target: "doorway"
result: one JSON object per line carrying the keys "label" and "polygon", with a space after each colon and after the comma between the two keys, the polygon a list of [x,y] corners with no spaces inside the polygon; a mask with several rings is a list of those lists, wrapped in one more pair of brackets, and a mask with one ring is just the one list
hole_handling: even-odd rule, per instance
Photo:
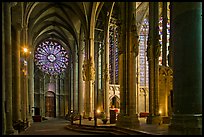
{"label": "doorway", "polygon": [[56,117],[55,113],[56,115],[55,111],[56,113],[56,111],[55,107],[56,109],[55,105],[56,107],[55,97],[55,93],[51,91],[48,91],[45,98],[46,105],[45,108],[46,106],[45,110],[46,108],[45,115],[47,117]]}

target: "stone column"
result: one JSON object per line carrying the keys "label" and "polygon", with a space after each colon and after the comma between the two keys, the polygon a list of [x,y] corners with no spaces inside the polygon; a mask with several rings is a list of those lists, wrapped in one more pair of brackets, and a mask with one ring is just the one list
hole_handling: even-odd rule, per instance
{"label": "stone column", "polygon": [[20,43],[20,29],[19,25],[18,27],[16,26],[13,31],[13,32],[15,36],[15,38],[13,40],[14,43],[11,45],[13,45],[15,50],[13,50],[13,104],[16,104],[14,105],[13,106],[13,113],[16,115],[13,115],[13,121],[18,122],[16,121],[21,121],[21,88],[20,84],[21,80],[20,75],[20,63],[21,65],[20,58],[20,50],[21,52]]}
{"label": "stone column", "polygon": [[60,112],[59,105],[60,96],[60,92],[59,88],[60,90],[59,86],[60,88],[59,83],[59,76],[57,76],[55,80],[55,86],[56,84],[55,88],[56,86],[55,91],[56,101],[55,99],[56,103],[56,107],[55,105],[56,109],[56,117],[60,116],[59,115],[59,110]]}
{"label": "stone column", "polygon": [[[75,70],[73,69],[73,63],[71,64],[71,67],[70,67],[70,100],[71,101],[70,104],[71,105],[70,108],[73,113],[73,109],[74,109],[74,100],[73,99],[74,96],[73,95],[74,94],[73,91],[74,91],[73,86],[74,84],[73,83],[74,83],[73,72]],[[73,62],[73,61],[72,61]]]}
{"label": "stone column", "polygon": [[172,67],[173,63],[173,57],[172,46],[173,48],[172,41],[172,35],[171,30],[172,26],[171,28],[173,21],[171,20],[172,18],[172,11],[171,13],[172,9],[172,5],[171,7],[172,3],[171,1],[169,5],[170,13],[170,33],[169,44],[169,48],[168,46],[169,50],[168,59],[168,63],[169,67],[173,68]]}
{"label": "stone column", "polygon": [[46,104],[45,100],[46,94],[44,93],[47,93],[47,89],[49,89],[45,86],[47,86],[46,81],[46,75],[43,75],[43,82],[42,95],[42,111],[41,116],[45,116],[45,110],[46,112],[45,104],[46,106],[45,102]]}
{"label": "stone column", "polygon": [[39,89],[40,87],[39,91],[40,89],[39,94],[39,101],[40,115],[43,116],[45,115],[45,98],[44,93],[45,81],[45,77],[44,76],[39,79],[40,81],[40,82],[39,86],[40,84]]}
{"label": "stone column", "polygon": [[98,43],[99,38],[97,39],[96,40],[94,45],[95,47],[94,46],[95,51],[94,55],[95,61],[95,69],[96,67],[95,71],[95,75],[94,90],[94,109],[95,113],[98,107],[98,84],[99,80],[98,71],[98,64],[99,50],[99,41]]}
{"label": "stone column", "polygon": [[83,56],[83,49],[84,45],[83,40],[82,31],[80,31],[79,45],[78,56],[78,100],[79,110],[79,114],[83,116],[84,106],[84,100],[83,85],[83,77],[82,72]]}
{"label": "stone column", "polygon": [[95,73],[94,56],[94,38],[90,38],[86,40],[86,58],[83,65],[84,76],[85,86],[85,117],[93,117],[94,115],[94,89]]}
{"label": "stone column", "polygon": [[2,3],[2,135],[5,135],[6,133],[6,116],[5,109],[6,111],[5,104],[5,99],[6,101],[5,94],[5,82],[6,84],[5,79],[5,64],[4,66],[5,62],[5,31],[6,33],[5,28],[5,16],[4,12],[5,13],[4,9],[5,5],[6,4]]}
{"label": "stone column", "polygon": [[73,111],[76,113],[78,113],[78,97],[77,82],[78,84],[77,79],[77,72],[78,74],[77,68],[78,68],[77,64],[77,60],[76,45],[75,47],[73,57]]}
{"label": "stone column", "polygon": [[167,66],[167,2],[163,2],[162,5],[163,3],[162,8],[162,15],[163,19],[162,24],[162,64],[163,66]]}
{"label": "stone column", "polygon": [[119,74],[120,93],[121,101],[120,103],[122,107],[121,107],[120,111],[122,111],[122,113],[120,114],[116,124],[117,126],[134,128],[139,127],[139,122],[138,117],[136,113],[136,58],[138,54],[138,46],[139,46],[137,33],[136,24],[135,11],[134,13],[135,3],[133,2],[124,2],[126,3],[122,3],[121,9],[122,19],[121,26],[122,24],[121,32],[122,34],[119,46]]}
{"label": "stone column", "polygon": [[104,52],[105,50],[104,55],[104,62],[105,62],[103,66],[104,71],[103,72],[104,88],[103,87],[104,91],[104,111],[106,115],[106,117],[109,117],[110,113],[109,115],[109,101],[110,103],[109,98],[109,78],[110,80],[109,73],[109,31],[110,25],[109,27],[110,18],[108,15],[106,18],[106,24],[104,36],[105,38],[105,44],[104,48],[105,46]]}
{"label": "stone column", "polygon": [[[23,61],[22,70],[23,71],[22,76],[22,103],[23,103],[22,106],[22,110],[23,118],[22,118],[25,125],[27,126],[28,122],[27,124],[28,120],[27,122],[28,118],[28,79],[27,74],[28,76],[28,68],[27,70],[28,61],[27,63],[28,59],[27,61],[28,53],[23,51],[22,50],[22,54],[21,57]],[[22,46],[22,48],[28,48],[27,43],[27,39],[26,41],[27,35],[26,37],[27,33],[26,35],[27,31],[27,27],[28,26],[24,25],[22,31],[22,35],[21,44],[25,46]]]}
{"label": "stone column", "polygon": [[183,2],[181,3],[173,2],[171,6],[172,6],[172,19],[171,17],[172,24],[171,28],[173,47],[173,53],[174,51],[173,58],[174,61],[173,66],[173,94],[174,99],[173,106],[173,111],[171,123],[169,127],[173,132],[172,134],[198,135],[202,135],[202,2]]}
{"label": "stone column", "polygon": [[42,78],[37,79],[39,80],[39,97],[38,95],[39,98],[39,102],[40,114],[42,117],[42,107],[41,109],[42,103],[42,96],[41,98],[42,94],[42,86],[43,82]]}
{"label": "stone column", "polygon": [[149,112],[150,114],[147,119],[147,123],[150,124],[157,124],[161,123],[161,118],[159,115],[158,93],[159,91],[159,65],[160,47],[161,49],[159,42],[159,36],[158,17],[158,2],[150,2],[149,5],[149,29],[148,46],[147,53],[149,64]]}
{"label": "stone column", "polygon": [[64,88],[64,79],[62,75],[60,75],[60,87],[59,85],[60,89],[59,102],[59,115],[60,117],[64,117],[65,116],[65,112],[64,114],[65,110],[64,112],[65,108],[65,103]]}
{"label": "stone column", "polygon": [[90,91],[89,89],[90,95],[90,105],[89,116],[93,117],[94,115],[94,90],[95,74],[95,69],[94,54],[94,38],[92,37],[90,37],[90,45],[88,46],[90,46],[89,50],[90,48],[89,55],[89,87]]}
{"label": "stone column", "polygon": [[11,4],[9,2],[5,2],[7,3],[4,3],[4,18],[5,24],[4,28],[5,34],[5,81],[6,79],[5,86],[5,103],[6,121],[6,134],[12,134],[14,133],[14,129],[12,125],[13,124],[12,119],[12,84],[12,51],[11,34]]}
{"label": "stone column", "polygon": [[[71,89],[71,72],[72,66],[71,68],[71,63],[70,61],[70,65],[69,65],[67,74],[69,79],[68,79],[67,83],[68,87],[67,86],[68,90],[68,96],[67,94],[68,98],[68,114],[70,114],[72,109],[72,101],[71,94],[72,96],[71,92],[72,94]],[[70,60],[71,60],[71,59],[70,58]]]}
{"label": "stone column", "polygon": [[68,105],[69,107],[68,101],[69,97],[68,94],[69,96],[69,91],[68,87],[70,86],[68,86],[69,82],[68,84],[69,79],[68,70],[69,65],[68,65],[66,70],[65,73],[64,86],[65,102],[65,114],[68,114]]}
{"label": "stone column", "polygon": [[34,54],[32,51],[31,53],[28,64],[29,76],[29,80],[28,78],[29,82],[29,111],[31,116],[34,116]]}

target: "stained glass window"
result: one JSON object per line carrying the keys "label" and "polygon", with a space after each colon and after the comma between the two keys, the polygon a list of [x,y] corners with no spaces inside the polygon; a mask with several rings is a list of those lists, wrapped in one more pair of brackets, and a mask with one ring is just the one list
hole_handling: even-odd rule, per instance
{"label": "stained glass window", "polygon": [[118,49],[118,32],[117,27],[118,26],[114,25],[110,27],[109,34],[109,44],[110,42],[109,49],[110,49],[109,52],[109,69],[110,79],[109,83],[112,84],[118,84],[119,82],[118,75],[119,71],[118,67],[119,67]]}
{"label": "stained glass window", "polygon": [[[169,47],[168,49],[169,45],[170,31],[170,21],[168,18],[167,23],[167,44],[166,42],[167,50],[167,54],[166,52],[167,56],[169,53],[169,49],[168,51]],[[163,19],[164,18],[160,17],[159,24],[159,35],[160,37],[159,41],[162,46],[162,29],[163,31],[162,27],[162,23]],[[159,61],[159,65],[162,65],[162,54],[161,55],[160,53]],[[168,59],[166,59],[167,61],[167,66],[168,64]],[[161,53],[162,53],[162,48],[161,49]]]}
{"label": "stained glass window", "polygon": [[149,30],[149,23],[147,19],[144,19],[143,23],[141,27],[139,38],[139,58],[140,74],[140,84],[141,88],[145,88],[148,87],[149,79],[149,70],[147,58],[147,52],[146,54],[147,48],[147,42]]}
{"label": "stained glass window", "polygon": [[41,70],[46,73],[51,75],[55,75],[59,74],[65,70],[68,64],[68,55],[67,51],[63,48],[63,46],[58,43],[58,42],[50,40],[46,40],[38,45],[35,51],[35,60],[36,64],[40,70]]}

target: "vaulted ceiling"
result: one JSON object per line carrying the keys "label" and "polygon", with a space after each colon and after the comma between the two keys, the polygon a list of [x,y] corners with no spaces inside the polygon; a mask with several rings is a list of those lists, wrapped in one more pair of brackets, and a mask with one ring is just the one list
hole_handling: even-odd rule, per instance
{"label": "vaulted ceiling", "polygon": [[[69,49],[72,51],[74,46],[78,45],[80,30],[81,28],[85,34],[89,33],[91,18],[94,12],[95,16],[95,36],[102,34],[104,27],[104,17],[112,6],[113,2],[25,2],[24,4],[25,10],[24,14],[25,20],[25,24],[27,24],[28,30],[28,40],[30,45],[36,46],[40,42],[46,39],[55,39],[59,41]],[[135,2],[136,7],[135,12],[136,10],[136,21],[138,29],[139,30],[142,21],[148,14],[148,8],[149,2]],[[118,5],[121,2],[114,2],[114,9],[112,15],[117,18],[117,13],[120,9]]]}

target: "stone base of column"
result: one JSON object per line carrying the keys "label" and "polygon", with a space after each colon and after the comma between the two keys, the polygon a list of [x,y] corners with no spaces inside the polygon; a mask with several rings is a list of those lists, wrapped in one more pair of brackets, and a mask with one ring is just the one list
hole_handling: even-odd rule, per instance
{"label": "stone base of column", "polygon": [[169,128],[168,130],[169,134],[176,135],[202,135],[202,114],[198,114],[192,115],[194,114],[187,115],[189,114],[185,115],[186,114],[182,115],[183,114],[179,115],[173,115],[172,119],[171,120],[171,125],[170,123]]}
{"label": "stone base of column", "polygon": [[149,124],[158,124],[158,125],[162,124],[162,117],[160,116],[155,116],[149,115],[146,120],[146,123]]}
{"label": "stone base of column", "polygon": [[129,116],[125,115],[126,116],[122,115],[119,114],[117,118],[116,126],[118,127],[127,128],[135,129],[140,127],[140,123],[137,115],[136,114],[134,115]]}
{"label": "stone base of column", "polygon": [[18,135],[18,131],[19,130],[11,129],[6,131],[6,135]]}
{"label": "stone base of column", "polygon": [[33,122],[33,120],[32,116],[29,116],[28,119],[28,127],[30,127]]}

